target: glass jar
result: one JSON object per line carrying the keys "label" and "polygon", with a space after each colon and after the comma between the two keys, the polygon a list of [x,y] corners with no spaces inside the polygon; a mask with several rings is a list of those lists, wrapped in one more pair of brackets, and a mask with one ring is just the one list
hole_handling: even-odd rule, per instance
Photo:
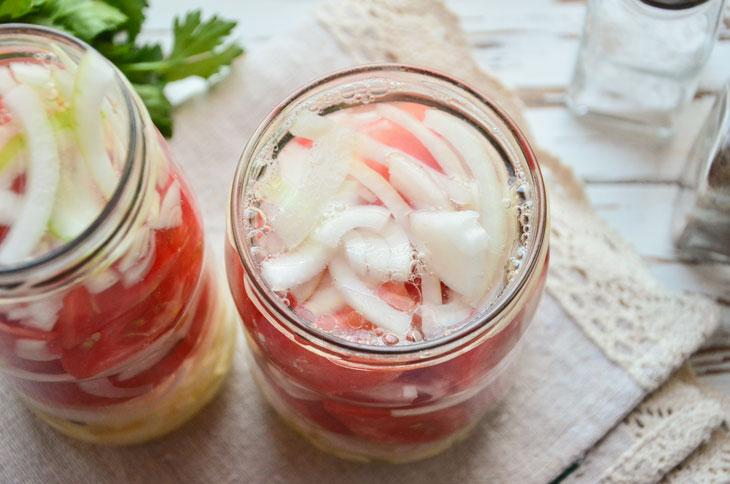
{"label": "glass jar", "polygon": [[[258,386],[281,417],[318,447],[346,459],[406,462],[432,456],[465,437],[490,407],[498,401],[510,384],[510,373],[520,341],[533,316],[544,287],[548,256],[548,207],[542,177],[534,155],[520,131],[496,104],[457,80],[431,70],[394,64],[361,66],[334,73],[305,86],[279,105],[266,119],[246,145],[234,179],[229,205],[226,262],[229,284],[243,322],[252,360],[250,366]],[[391,344],[399,340],[355,316],[355,328],[370,328],[379,340],[356,341],[327,330],[308,311],[300,311],[293,292],[274,292],[260,270],[265,259],[257,242],[272,231],[265,219],[265,203],[254,202],[258,183],[269,173],[277,173],[272,159],[285,156],[287,143],[309,145],[289,132],[302,116],[322,115],[337,116],[351,109],[380,109],[385,105],[405,107],[401,102],[419,105],[414,109],[433,108],[471,126],[477,141],[493,148],[494,158],[477,160],[477,164],[499,163],[509,175],[498,188],[514,198],[497,198],[497,210],[504,210],[519,229],[504,245],[511,255],[508,263],[497,265],[498,290],[454,330],[428,340],[408,333],[408,344]],[[420,276],[417,299],[426,300],[425,275]],[[364,306],[382,304],[362,290]],[[347,299],[352,306],[371,315],[358,301]],[[328,270],[337,287],[337,275],[331,262]],[[378,206],[377,197],[367,192],[363,196]],[[368,112],[360,118],[370,124]],[[388,303],[391,307],[400,305],[397,299]],[[389,206],[383,195],[379,200]]]}
{"label": "glass jar", "polygon": [[708,259],[723,262],[730,262],[730,83],[727,83],[720,92],[712,109],[697,137],[690,152],[680,183],[680,187],[674,207],[674,242],[682,256],[696,260]]}
{"label": "glass jar", "polygon": [[673,119],[679,108],[692,99],[696,90],[699,76],[714,46],[724,0],[589,0],[582,39],[572,79],[567,96],[567,105],[578,115],[594,114],[624,122],[633,127],[639,127],[662,136],[671,135],[673,128]]}
{"label": "glass jar", "polygon": [[[30,86],[53,97],[72,84],[62,81],[76,70],[74,97],[79,91],[82,58],[93,54],[111,74],[110,85],[99,95],[103,110],[100,119],[104,140],[100,146],[120,172],[109,196],[89,225],[79,228],[80,234],[65,243],[38,244],[43,249],[16,263],[0,265],[0,367],[21,398],[32,411],[61,432],[86,441],[105,444],[130,444],[154,438],[179,426],[212,399],[230,366],[237,328],[232,309],[222,288],[212,259],[206,251],[200,211],[187,182],[138,96],[123,76],[89,46],[63,33],[37,26],[7,25],[0,27],[0,65],[4,105],[2,133],[13,128],[12,117],[23,117],[10,110],[10,98],[22,90],[27,99]],[[54,207],[75,207],[65,223],[69,224],[83,215],[79,206],[70,205],[60,185],[69,180],[76,195],[87,185],[85,170],[75,171],[69,142],[89,134],[62,116],[87,108],[82,92],[70,108],[61,100],[49,119],[61,162]],[[10,187],[30,199],[34,173],[33,132],[26,127],[18,134],[30,148],[27,172],[15,178]],[[0,224],[0,247],[13,228]],[[54,213],[48,231],[61,232]],[[10,176],[7,162],[0,171],[3,179]]]}

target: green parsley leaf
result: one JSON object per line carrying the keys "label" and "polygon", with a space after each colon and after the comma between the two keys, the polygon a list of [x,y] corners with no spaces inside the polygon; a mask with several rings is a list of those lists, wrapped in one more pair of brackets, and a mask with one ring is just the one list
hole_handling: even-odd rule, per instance
{"label": "green parsley leaf", "polygon": [[0,22],[12,21],[38,24],[62,29],[88,42],[118,67],[129,80],[145,104],[160,132],[169,137],[172,131],[172,105],[163,93],[167,83],[191,76],[197,76],[207,79],[219,72],[245,51],[234,42],[223,45],[237,23],[220,19],[216,15],[204,21],[199,10],[188,12],[182,20],[175,18],[173,25],[174,40],[171,52],[166,57],[159,44],[146,44],[136,45],[135,41],[145,19],[144,10],[148,5],[147,0],[0,0]]}
{"label": "green parsley leaf", "polygon": [[172,106],[166,97],[163,92],[163,85],[147,84],[133,84],[134,88],[144,103],[148,110],[153,121],[162,135],[168,138],[172,133]]}
{"label": "green parsley leaf", "polygon": [[144,9],[149,6],[147,0],[104,0],[109,4],[115,7],[126,15],[127,21],[122,25],[122,29],[127,33],[128,37],[127,41],[132,42],[135,40],[140,31],[145,18]]}
{"label": "green parsley leaf", "polygon": [[39,14],[48,20],[47,25],[59,27],[86,41],[90,41],[103,32],[116,30],[128,20],[126,16],[116,8],[100,0],[52,0],[43,4]]}
{"label": "green parsley leaf", "polygon": [[40,6],[45,3],[46,0],[2,0],[0,3],[0,18],[2,21],[15,20],[34,11]]}
{"label": "green parsley leaf", "polygon": [[220,49],[216,49],[230,33],[235,26],[235,22],[222,21],[216,16],[205,22],[201,22],[199,10],[189,12],[181,23],[176,17],[174,24],[174,42],[172,51],[165,59],[157,61],[126,63],[119,66],[121,70],[131,76],[149,72],[159,72],[167,83],[191,76],[199,76],[207,79],[218,72],[222,67],[230,65],[234,59],[244,52],[239,46],[234,43]]}

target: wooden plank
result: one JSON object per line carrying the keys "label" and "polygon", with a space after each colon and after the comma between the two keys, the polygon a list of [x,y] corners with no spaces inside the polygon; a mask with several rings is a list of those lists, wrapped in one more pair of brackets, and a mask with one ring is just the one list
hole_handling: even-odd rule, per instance
{"label": "wooden plank", "polygon": [[678,186],[670,184],[645,184],[587,184],[587,193],[598,214],[620,233],[625,239],[631,243],[640,255],[657,259],[672,260],[676,258],[674,247],[671,241],[672,207],[678,191]]}
{"label": "wooden plank", "polygon": [[629,182],[643,181],[674,182],[679,180],[690,148],[713,102],[713,98],[708,96],[696,100],[684,109],[678,120],[677,134],[672,139],[655,139],[629,129],[617,129],[615,125],[601,123],[573,116],[565,107],[528,109],[526,115],[534,133],[538,144],[553,152],[574,169],[579,177],[590,182]]}

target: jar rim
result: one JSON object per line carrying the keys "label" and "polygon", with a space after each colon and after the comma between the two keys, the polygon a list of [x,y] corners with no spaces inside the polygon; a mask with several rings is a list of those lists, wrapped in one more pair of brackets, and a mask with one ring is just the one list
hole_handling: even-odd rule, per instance
{"label": "jar rim", "polygon": [[[30,260],[15,264],[0,266],[0,289],[7,288],[11,289],[19,285],[16,280],[44,268],[49,268],[55,264],[60,264],[60,270],[54,270],[51,278],[42,280],[39,284],[55,282],[74,272],[97,254],[116,231],[115,230],[89,253],[79,260],[73,257],[92,237],[98,233],[120,202],[132,177],[138,142],[137,132],[141,124],[138,120],[138,112],[121,73],[114,67],[116,85],[120,87],[129,121],[129,138],[123,167],[116,188],[104,207],[94,220],[82,233],[60,246]],[[90,45],[79,39],[62,31],[49,27],[18,23],[0,24],[0,40],[12,36],[41,39],[60,43],[83,52],[94,49]],[[130,217],[131,207],[120,221],[120,225]],[[67,257],[70,263],[62,264]]]}
{"label": "jar rim", "polygon": [[[368,357],[373,355],[403,357],[423,354],[425,350],[444,349],[458,345],[492,327],[499,317],[524,290],[533,277],[546,253],[548,216],[546,195],[543,178],[536,157],[525,136],[503,109],[492,100],[467,83],[433,69],[412,65],[396,63],[377,63],[356,66],[338,70],[316,79],[297,89],[274,108],[261,123],[247,142],[238,163],[229,197],[228,224],[233,237],[233,244],[244,271],[244,287],[251,283],[256,292],[275,313],[278,322],[321,347],[339,351],[343,350]],[[287,107],[297,105],[306,100],[308,95],[329,84],[371,72],[375,75],[382,73],[395,72],[443,82],[460,94],[464,94],[478,102],[480,110],[493,115],[507,127],[509,136],[522,155],[529,170],[530,188],[535,190],[538,210],[533,242],[528,247],[527,266],[520,270],[516,282],[491,305],[478,311],[468,322],[452,333],[429,341],[389,346],[378,346],[352,342],[321,331],[294,316],[292,311],[285,311],[271,297],[259,277],[250,277],[259,273],[244,241],[242,209],[248,169],[260,149],[264,135]]]}

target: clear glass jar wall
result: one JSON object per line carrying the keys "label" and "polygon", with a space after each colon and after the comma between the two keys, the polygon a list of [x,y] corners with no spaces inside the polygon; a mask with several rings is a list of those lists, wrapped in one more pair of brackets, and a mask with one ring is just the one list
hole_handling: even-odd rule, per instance
{"label": "clear glass jar wall", "polygon": [[[594,114],[609,118],[662,135],[671,134],[675,115],[680,107],[691,99],[695,92],[700,73],[707,61],[714,45],[724,0],[708,0],[704,2],[655,2],[640,0],[589,0],[581,44],[567,98],[568,105],[579,115]],[[669,3],[687,5],[682,8],[656,6]]]}
{"label": "clear glass jar wall", "polygon": [[[311,83],[282,103],[261,125],[244,150],[233,184],[229,209],[226,260],[229,284],[243,322],[252,360],[251,369],[262,392],[284,420],[320,448],[346,459],[408,462],[435,454],[464,438],[510,385],[512,365],[521,339],[532,318],[544,287],[548,255],[548,219],[546,195],[535,157],[518,129],[496,105],[460,82],[436,72],[401,65],[377,65],[349,69]],[[426,305],[426,274],[414,264],[404,282],[389,281],[356,287],[354,299],[342,282],[349,277],[334,253],[327,269],[314,278],[317,288],[302,296],[301,286],[288,290],[272,290],[272,271],[261,268],[276,259],[277,219],[284,209],[271,210],[269,196],[280,183],[261,182],[281,177],[291,155],[311,146],[313,173],[318,160],[327,159],[325,135],[313,144],[295,133],[301,130],[316,138],[324,120],[353,120],[378,130],[385,125],[385,139],[394,132],[392,123],[383,123],[372,112],[385,112],[401,117],[408,110],[416,117],[448,115],[474,135],[464,135],[491,153],[475,160],[474,173],[499,165],[508,175],[500,181],[494,218],[503,210],[516,229],[504,244],[506,257],[497,264],[495,282],[487,291],[489,297],[451,330],[430,337],[425,328],[426,313],[415,314]],[[375,131],[367,129],[368,139],[355,134],[356,144],[376,158],[379,151],[393,163],[388,170],[362,177],[380,196],[364,191],[367,209],[377,212],[397,205],[381,185],[395,182],[395,163],[420,149],[382,145],[373,145]],[[315,319],[312,300],[330,293],[329,279],[349,303]],[[402,312],[382,311],[395,317],[405,313],[411,327],[399,335],[389,319],[378,319],[372,308],[382,306],[373,294]],[[463,205],[445,218],[470,217],[473,201],[462,200]],[[452,289],[442,285],[444,307],[460,299]],[[378,164],[354,154],[353,166]],[[332,162],[348,163],[348,153],[338,152]],[[362,167],[351,169],[349,177],[372,173]],[[408,289],[400,298],[391,297],[394,286]],[[409,210],[406,218],[417,212],[441,213],[445,210]],[[352,221],[358,207],[343,209]],[[470,263],[479,265],[483,254],[475,254]],[[345,247],[352,240],[346,236],[339,247]],[[350,187],[348,178],[341,185],[346,192]],[[441,176],[426,169],[436,180]],[[411,192],[411,202],[420,195]],[[324,192],[328,187],[314,183]]]}
{"label": "clear glass jar wall", "polygon": [[[4,102],[0,172],[3,195],[19,205],[19,219],[0,220],[0,254],[9,255],[12,235],[24,224],[38,224],[43,233],[36,249],[20,259],[0,265],[0,368],[30,409],[61,432],[86,441],[107,444],[127,444],[151,439],[178,427],[213,397],[230,365],[237,327],[232,311],[205,245],[201,214],[188,184],[131,86],[109,63],[79,41],[50,29],[8,24],[0,28],[0,83]],[[47,225],[38,213],[26,211],[38,192],[50,192],[51,214]],[[40,165],[38,142],[44,135],[58,174]],[[104,186],[89,153],[108,161],[113,183]],[[38,118],[31,123],[19,109],[18,99],[31,100]],[[99,87],[102,71],[111,74],[106,85]],[[98,213],[83,212],[92,204],[98,204]],[[90,197],[79,203],[82,192]],[[90,93],[99,92],[96,102]]]}

